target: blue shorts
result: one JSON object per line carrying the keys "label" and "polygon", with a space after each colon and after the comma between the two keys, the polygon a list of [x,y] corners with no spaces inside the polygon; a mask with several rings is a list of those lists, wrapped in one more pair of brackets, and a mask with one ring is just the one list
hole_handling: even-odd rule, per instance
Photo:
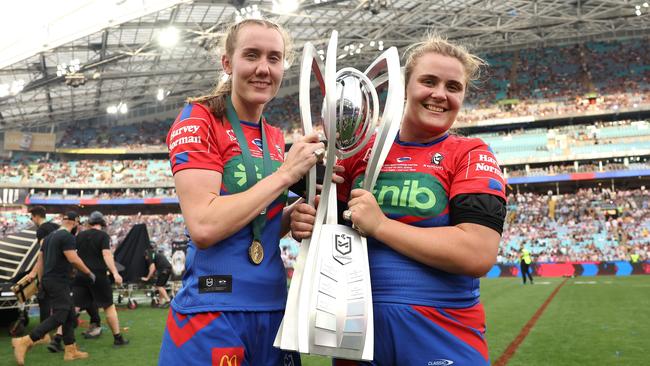
{"label": "blue shorts", "polygon": [[159,359],[159,366],[179,365],[218,366],[301,366],[299,353],[284,351],[272,346],[283,315],[283,311],[259,312],[208,312],[184,315],[170,309],[164,334]]}
{"label": "blue shorts", "polygon": [[403,365],[442,366],[446,365],[461,366],[481,366],[490,364],[487,345],[485,338],[485,316],[482,303],[469,308],[455,309],[399,304],[375,303],[374,308],[374,362],[363,362],[343,360],[333,360],[332,364],[336,366],[348,366],[369,365],[378,366]]}

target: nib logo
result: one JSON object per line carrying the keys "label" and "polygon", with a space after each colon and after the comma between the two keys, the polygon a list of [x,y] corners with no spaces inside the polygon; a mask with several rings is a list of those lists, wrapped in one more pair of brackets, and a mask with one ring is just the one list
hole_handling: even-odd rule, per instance
{"label": "nib logo", "polygon": [[[448,201],[446,193],[441,183],[430,174],[416,173],[392,172],[386,172],[380,174],[373,193],[379,205],[386,213],[402,215],[422,216],[426,216],[430,217],[439,215],[446,208]],[[356,185],[360,187],[361,179],[357,179]]]}

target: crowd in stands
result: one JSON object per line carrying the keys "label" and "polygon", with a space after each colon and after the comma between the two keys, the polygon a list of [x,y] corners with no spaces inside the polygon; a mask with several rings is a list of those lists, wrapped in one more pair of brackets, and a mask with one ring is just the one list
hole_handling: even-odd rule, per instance
{"label": "crowd in stands", "polygon": [[115,199],[125,199],[130,198],[134,199],[151,198],[164,198],[177,197],[176,192],[174,188],[128,188],[124,189],[112,189],[102,190],[98,189],[82,190],[70,190],[66,189],[52,190],[54,189],[42,190],[32,189],[29,195],[30,199]]}
{"label": "crowd in stands", "polygon": [[[631,109],[650,106],[650,54],[647,50],[648,39],[634,39],[614,42],[588,42],[584,44],[526,49],[483,55],[490,65],[486,70],[484,81],[467,93],[466,106],[457,119],[456,127],[469,126],[486,120],[522,117],[545,118],[577,114],[615,112],[624,109]],[[77,124],[69,126],[58,140],[58,147],[126,147],[131,148],[164,147],[166,134],[173,120],[169,120],[131,125],[98,126]],[[296,132],[301,133],[298,95],[295,93],[276,98],[269,103],[265,115],[270,122],[285,131],[287,140],[292,141]],[[319,116],[322,97],[319,89],[315,88],[311,90],[312,117]]]}
{"label": "crowd in stands", "polygon": [[[551,194],[543,195],[531,193],[509,194],[507,201],[508,213],[497,259],[499,263],[517,263],[519,259],[519,249],[523,245],[529,249],[536,262],[595,261],[629,260],[632,253],[640,254],[641,260],[650,260],[650,191],[645,189],[615,191],[608,189],[580,189],[577,193],[556,195]],[[170,251],[172,241],[185,239],[183,219],[180,214],[161,215],[106,216],[112,246],[118,245],[124,238],[132,226],[137,223],[146,223],[151,240],[163,250]],[[1,232],[3,236],[30,226],[29,216],[26,212],[4,211],[0,213]],[[287,236],[280,241],[281,254],[287,268],[293,267],[298,253],[299,244]]]}
{"label": "crowd in stands", "polygon": [[24,161],[13,161],[5,162],[0,165],[0,173],[3,178],[3,182],[62,185],[67,184],[75,184],[92,186],[97,185],[141,184],[145,185],[153,183],[166,186],[173,186],[172,176],[168,160],[164,159],[138,160],[62,160],[48,159],[40,158]]}
{"label": "crowd in stands", "polygon": [[582,189],[574,194],[552,195],[541,195],[530,193],[510,194],[507,201],[508,213],[497,260],[501,263],[517,263],[519,256],[519,249],[522,245],[529,249],[536,262],[593,261],[629,260],[632,253],[638,253],[644,260],[650,258],[650,191],[644,189],[615,191],[608,189]]}
{"label": "crowd in stands", "polygon": [[565,174],[580,173],[602,172],[607,171],[634,170],[650,169],[650,162],[647,157],[630,157],[626,165],[624,158],[609,159],[601,162],[592,162],[586,163],[580,162],[577,166],[574,164],[554,164],[537,167],[529,167],[528,169],[519,166],[511,168],[511,167],[506,168],[506,177],[542,176]]}
{"label": "crowd in stands", "polygon": [[165,144],[166,134],[170,127],[173,121],[169,120],[123,125],[103,126],[101,127],[95,126],[87,122],[78,123],[68,126],[59,140],[57,147],[64,148],[111,148],[118,147],[141,148],[154,147],[158,148]]}

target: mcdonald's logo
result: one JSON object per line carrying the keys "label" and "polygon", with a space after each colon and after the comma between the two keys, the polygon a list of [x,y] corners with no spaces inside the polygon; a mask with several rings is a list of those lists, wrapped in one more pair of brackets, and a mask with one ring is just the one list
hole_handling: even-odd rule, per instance
{"label": "mcdonald's logo", "polygon": [[244,356],[244,347],[230,347],[228,348],[212,348],[212,366],[240,366],[243,364]]}
{"label": "mcdonald's logo", "polygon": [[220,366],[238,366],[238,360],[236,355],[230,356],[226,355],[223,355],[220,360],[219,365]]}

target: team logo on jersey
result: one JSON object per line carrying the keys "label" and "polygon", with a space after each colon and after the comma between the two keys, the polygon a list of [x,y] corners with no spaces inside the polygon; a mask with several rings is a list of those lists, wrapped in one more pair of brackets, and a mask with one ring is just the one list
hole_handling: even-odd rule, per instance
{"label": "team logo on jersey", "polygon": [[352,236],[344,233],[334,233],[334,244],[335,252],[333,256],[337,261],[343,265],[350,263],[352,259],[350,255],[352,248]]}
{"label": "team logo on jersey", "polygon": [[441,153],[438,152],[434,154],[431,160],[431,163],[438,165],[440,165],[444,157]]}
{"label": "team logo on jersey", "polygon": [[395,160],[399,163],[406,162],[411,160],[411,157],[400,157]]}
{"label": "team logo on jersey", "polygon": [[212,348],[212,365],[219,366],[242,366],[244,359],[244,347],[230,347],[228,348]]}
{"label": "team logo on jersey", "polygon": [[260,151],[263,151],[263,147],[262,140],[258,138],[256,138],[251,141],[257,146]]}
{"label": "team logo on jersey", "polygon": [[284,155],[284,153],[280,146],[281,145],[275,144],[276,149],[279,156],[280,157],[282,158]]}
{"label": "team logo on jersey", "polygon": [[233,130],[231,129],[227,130],[226,132],[229,137],[230,141],[236,141],[236,137]]}

